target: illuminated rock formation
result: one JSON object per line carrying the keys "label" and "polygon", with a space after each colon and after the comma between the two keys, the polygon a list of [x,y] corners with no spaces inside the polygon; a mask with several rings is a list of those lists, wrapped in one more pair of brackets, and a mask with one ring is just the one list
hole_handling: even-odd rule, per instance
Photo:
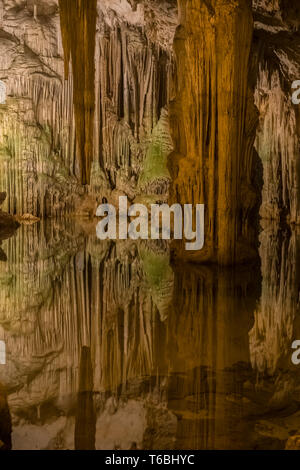
{"label": "illuminated rock formation", "polygon": [[[19,223],[9,214],[5,212],[3,212],[0,208],[0,247],[2,242],[2,241],[12,236],[15,232],[19,226]],[[1,207],[7,197],[6,193],[0,193],[0,205]],[[0,261],[4,261],[7,259],[5,254],[1,248],[0,249]]]}
{"label": "illuminated rock formation", "polygon": [[4,5],[3,21],[1,25],[1,59],[0,63],[1,79],[5,80],[7,91],[6,103],[0,105],[0,166],[1,170],[0,187],[8,196],[3,208],[10,213],[22,215],[27,213],[39,216],[56,216],[74,210],[76,197],[83,192],[75,176],[75,127],[73,121],[72,84],[64,81],[63,51],[60,38],[58,34],[59,20],[57,8],[48,6],[41,14],[46,13],[38,21],[34,19],[32,10],[26,7],[25,3],[18,9],[13,1]]}
{"label": "illuminated rock formation", "polygon": [[299,186],[300,182],[299,159],[299,141],[300,135],[299,106],[292,103],[292,82],[300,78],[300,47],[299,36],[295,31],[299,30],[300,18],[297,2],[281,2],[282,6],[281,11],[278,4],[269,5],[270,11],[265,11],[261,6],[255,9],[255,45],[254,50],[258,58],[258,69],[255,96],[255,103],[260,113],[259,124],[255,145],[263,166],[263,177],[264,181],[260,213],[263,218],[272,219],[278,222],[285,221],[294,224],[300,224],[300,212]]}
{"label": "illuminated rock formation", "polygon": [[[118,189],[126,193],[131,199],[138,194],[153,194],[167,193],[169,177],[166,166],[167,156],[173,147],[170,140],[167,108],[171,91],[171,80],[174,69],[171,46],[173,26],[169,26],[170,36],[166,45],[166,38],[153,37],[153,29],[147,28],[146,13],[141,9],[133,13],[130,7],[125,18],[119,8],[106,2],[100,3],[98,44],[96,52],[97,100],[98,114],[95,119],[99,124],[97,135],[99,152],[98,159],[111,189]],[[99,184],[95,184],[92,190],[103,191]]]}
{"label": "illuminated rock formation", "polygon": [[[11,213],[32,214],[39,217],[64,215],[79,210],[92,198],[86,213],[92,212],[96,202],[104,197],[109,199],[113,191],[124,191],[131,199],[151,192],[157,200],[167,193],[169,176],[166,166],[166,157],[171,149],[167,109],[167,104],[172,93],[170,79],[175,70],[171,45],[176,24],[176,5],[171,2],[163,20],[159,18],[163,10],[159,2],[134,8],[125,0],[118,2],[97,1],[97,5],[88,2],[89,8],[82,11],[81,21],[76,20],[79,11],[75,2],[62,2],[59,10],[58,0],[41,0],[18,3],[14,0],[3,4],[0,41],[1,54],[0,67],[0,78],[5,83],[7,94],[6,104],[0,104],[0,189],[8,193],[5,209]],[[84,18],[93,23],[85,36]],[[144,180],[140,180],[146,159],[146,173],[151,172]],[[69,74],[65,81],[65,64]],[[87,187],[80,185],[90,181]]]}
{"label": "illuminated rock formation", "polygon": [[[0,79],[5,83],[5,103],[0,104],[0,191],[7,191],[7,199],[0,193],[2,211],[20,215],[53,216],[53,220],[22,226],[14,237],[15,220],[0,212],[6,232],[0,233],[0,339],[5,345],[0,366],[0,446],[10,447],[10,431],[14,448],[119,448],[123,449],[222,448],[284,448],[299,419],[300,373],[291,363],[291,342],[299,336],[299,235],[296,227],[265,226],[260,236],[261,275],[256,264],[237,269],[220,266],[183,266],[176,262],[171,268],[169,246],[164,242],[101,242],[95,238],[95,223],[55,217],[73,213],[92,216],[100,200],[116,201],[119,194],[127,194],[130,200],[165,201],[171,186],[171,202],[206,203],[206,248],[189,260],[229,264],[244,261],[255,254],[254,240],[259,228],[254,222],[262,185],[262,217],[299,225],[299,109],[291,103],[291,82],[299,78],[299,14],[295,0],[254,0],[254,38],[250,2],[243,0],[179,0],[179,26],[173,43],[178,17],[175,0],[133,0],[65,1],[51,0],[8,0],[0,3]],[[173,247],[180,258],[187,255],[180,244]],[[297,444],[291,438],[288,447]]]}
{"label": "illuminated rock formation", "polygon": [[[117,429],[111,421],[111,436],[107,432],[108,421],[114,408],[115,419],[128,419],[128,413],[140,410],[133,422],[136,427],[141,417],[143,425],[137,444],[141,447],[148,420],[154,419],[152,410],[156,407],[154,394],[159,393],[159,379],[154,379],[150,384],[148,377],[155,376],[160,362],[161,348],[167,309],[172,297],[172,271],[169,267],[169,258],[165,247],[141,245],[131,242],[114,245],[98,241],[94,234],[85,236],[85,243],[80,225],[60,225],[53,221],[21,227],[17,237],[6,241],[3,247],[9,261],[1,266],[1,339],[6,345],[6,364],[0,366],[0,383],[9,394],[9,406],[14,419],[13,441],[15,446],[39,446],[43,448],[61,445],[58,435],[67,440],[71,433],[71,445],[80,448],[92,447],[91,436],[86,433],[84,422],[92,426],[95,412],[96,448],[103,448],[110,440],[117,439]],[[77,414],[68,420],[64,416],[50,424],[47,432],[38,433],[40,418],[47,415],[49,402],[63,413],[77,404]],[[32,415],[33,421],[23,425],[19,418],[22,409]],[[135,442],[129,430],[128,435],[120,434],[121,446]],[[140,390],[135,397],[131,397],[134,389]],[[44,442],[50,434],[54,440]],[[166,416],[167,412],[160,410],[158,414]],[[40,436],[34,441],[35,431]],[[80,368],[80,359],[85,364]],[[89,406],[89,413],[83,403]],[[23,433],[29,436],[29,443]]]}
{"label": "illuminated rock formation", "polygon": [[[170,159],[170,167],[173,180],[171,197],[172,201],[183,203],[205,203],[205,248],[199,253],[189,254],[189,258],[199,261],[214,261],[224,265],[242,261],[254,255],[251,244],[253,240],[248,232],[251,212],[256,202],[256,195],[252,186],[254,153],[252,149],[255,133],[257,116],[248,87],[248,67],[253,28],[252,14],[249,0],[204,2],[197,0],[188,1],[182,0],[179,4],[179,26],[176,33],[174,45],[177,61],[177,93],[175,102],[172,106],[171,121],[175,150]],[[177,256],[188,257],[180,246],[177,250]]]}

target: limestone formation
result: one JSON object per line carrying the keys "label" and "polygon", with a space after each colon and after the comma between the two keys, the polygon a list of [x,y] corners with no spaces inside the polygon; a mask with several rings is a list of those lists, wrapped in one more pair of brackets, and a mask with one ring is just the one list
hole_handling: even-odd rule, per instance
{"label": "limestone formation", "polygon": [[73,74],[73,97],[76,131],[76,141],[77,145],[76,149],[80,170],[80,178],[81,184],[85,185],[90,183],[91,166],[93,158],[94,128],[95,102],[95,50],[96,32],[97,0],[89,0],[87,3],[80,0],[59,0],[60,22],[63,46],[64,48],[65,78],[67,79],[69,74],[69,63],[71,59]]}
{"label": "limestone formation", "polygon": [[[0,209],[0,247],[1,245],[3,240],[7,239],[14,235],[19,226],[18,222],[14,217]],[[0,194],[0,207],[3,204],[7,196],[5,192],[1,193]],[[2,249],[1,247],[0,250],[0,261],[5,261],[7,260],[6,255]]]}
{"label": "limestone formation", "polygon": [[[251,238],[248,232],[248,221],[256,201],[255,191],[252,185],[254,158],[252,147],[255,135],[257,117],[248,88],[248,78],[249,60],[253,28],[252,12],[248,1],[204,2],[197,0],[188,1],[182,0],[179,4],[179,26],[176,33],[174,46],[177,60],[177,94],[171,109],[171,124],[176,151],[170,156],[170,164],[172,180],[171,200],[182,203],[205,204],[205,248],[199,253],[194,252],[188,257],[198,261],[213,261],[224,265],[246,260],[251,254]],[[182,258],[188,256],[180,246],[176,254]]]}
{"label": "limestone formation", "polygon": [[[169,179],[166,163],[167,153],[171,152],[167,108],[172,91],[171,80],[174,70],[172,43],[176,22],[176,5],[172,2],[166,5],[168,12],[164,21],[156,21],[162,11],[158,1],[148,5],[131,5],[125,0],[121,2],[99,2],[90,9],[81,11],[75,2],[61,2],[59,7],[57,0],[49,2],[39,0],[35,2],[23,2],[16,8],[16,1],[3,2],[2,40],[0,46],[3,50],[0,77],[7,87],[7,101],[0,106],[1,130],[0,134],[1,156],[1,170],[0,189],[9,193],[5,209],[21,216],[28,213],[38,217],[67,215],[75,212],[91,195],[95,201],[110,197],[114,190],[125,191],[131,199],[149,193],[159,200],[162,193],[166,195]],[[139,184],[145,163],[154,167],[144,185]],[[97,21],[87,30],[76,16]],[[84,75],[81,63],[85,64],[86,70]],[[80,183],[89,183],[85,188]],[[34,16],[34,3],[37,7]]]}

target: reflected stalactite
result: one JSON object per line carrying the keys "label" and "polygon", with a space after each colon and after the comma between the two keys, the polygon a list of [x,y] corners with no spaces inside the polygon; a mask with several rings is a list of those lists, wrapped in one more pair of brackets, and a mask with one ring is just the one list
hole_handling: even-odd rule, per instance
{"label": "reflected stalactite", "polygon": [[[18,417],[18,413],[28,414],[27,426],[33,429],[46,419],[51,410],[72,410],[77,400],[76,426],[72,419],[60,418],[53,428],[53,432],[64,426],[61,439],[69,443],[71,430],[76,436],[75,447],[91,447],[90,433],[84,430],[84,419],[93,427],[92,390],[96,393],[97,398],[95,406],[97,433],[96,446],[103,449],[109,439],[114,439],[114,431],[108,437],[104,432],[111,407],[116,409],[115,416],[130,413],[130,409],[141,409],[141,420],[154,407],[159,381],[148,379],[156,374],[161,360],[165,331],[163,322],[172,293],[172,273],[169,269],[169,257],[165,252],[166,246],[149,246],[133,242],[116,244],[110,242],[102,243],[93,236],[86,236],[86,245],[82,244],[80,227],[64,227],[67,236],[63,243],[53,221],[48,226],[42,222],[33,226],[22,226],[18,237],[11,242],[7,240],[8,269],[2,271],[1,323],[7,351],[7,364],[0,368],[0,379],[10,391],[9,403],[16,421],[14,437],[15,446],[26,446],[26,439],[22,439],[23,425]],[[143,433],[131,438],[128,434],[129,446],[142,444]],[[83,391],[84,383],[91,384],[92,368],[94,377],[94,386]],[[149,272],[149,257],[157,264],[156,270]],[[54,441],[49,442],[49,446],[62,445],[57,435]],[[89,378],[83,379],[84,371],[89,372]],[[143,259],[139,258],[138,249],[143,251]],[[82,349],[88,343],[91,350]],[[159,284],[163,290],[159,294]],[[121,438],[127,442],[125,435]],[[144,398],[139,398],[140,392]]]}
{"label": "reflected stalactite", "polygon": [[259,265],[240,269],[219,269],[211,267],[175,267],[174,297],[168,318],[168,346],[169,368],[168,407],[178,418],[176,437],[176,449],[240,449],[252,444],[250,435],[253,430],[247,419],[257,408],[255,403],[246,399],[248,392],[246,382],[254,382],[250,366],[248,333],[253,323],[253,313],[260,292],[259,273]]}
{"label": "reflected stalactite", "polygon": [[[256,391],[258,396],[265,396],[267,416],[266,421],[262,418],[259,424],[262,434],[270,440],[276,437],[280,444],[280,448],[284,448],[286,440],[289,436],[293,436],[295,424],[298,420],[300,382],[299,365],[293,364],[292,359],[293,350],[292,343],[300,337],[300,274],[299,270],[300,234],[297,227],[283,229],[275,224],[264,224],[263,230],[260,235],[260,254],[262,262],[262,291],[260,300],[255,309],[254,315],[255,321],[252,329],[249,333],[249,343],[252,367],[256,374]],[[278,417],[282,417],[282,421],[278,421]]]}
{"label": "reflected stalactite", "polygon": [[11,450],[12,446],[12,441],[11,437],[12,429],[12,421],[7,399],[7,394],[2,388],[0,383],[0,450]]}
{"label": "reflected stalactite", "polygon": [[[4,327],[8,358],[6,366],[0,370],[1,381],[5,384],[16,382],[27,368],[27,364],[31,362],[33,371],[41,371],[45,367],[42,374],[45,380],[55,380],[55,373],[48,367],[52,360],[58,365],[60,361],[59,353],[63,346],[72,347],[74,326],[72,320],[74,314],[67,299],[62,303],[60,296],[63,288],[69,288],[58,284],[54,287],[55,281],[63,275],[67,278],[73,274],[69,264],[84,243],[84,239],[80,233],[72,233],[74,227],[69,221],[62,225],[48,221],[32,225],[22,225],[15,236],[3,242],[3,248],[7,256],[7,263],[0,264],[1,294],[0,322]],[[68,329],[63,339],[61,334],[62,326],[60,311],[64,311],[64,321]],[[76,372],[68,378],[72,382]],[[67,369],[62,373],[67,375],[71,368]],[[29,388],[28,399],[28,405],[31,401]],[[78,364],[79,358],[77,353],[76,359]],[[19,400],[17,392],[15,399]],[[36,386],[32,384],[32,391]],[[65,235],[61,233],[66,230]]]}
{"label": "reflected stalactite", "polygon": [[97,7],[97,0],[81,1],[83,0],[59,0],[62,39],[64,48],[65,58],[65,75],[68,79],[69,71],[69,64],[71,58],[73,75],[73,96],[76,130],[77,152],[79,161],[80,175],[81,183],[85,185],[90,183],[91,166],[93,157],[95,98],[95,53],[96,31]]}
{"label": "reflected stalactite", "polygon": [[[89,250],[93,249],[92,266],[91,302],[93,312],[99,312],[99,317],[93,317],[92,329],[93,333],[91,346],[95,356],[95,376],[100,390],[108,390],[113,393],[124,392],[128,383],[138,377],[142,378],[150,375],[159,362],[159,336],[167,307],[172,295],[172,274],[169,270],[169,255],[159,248],[159,244],[155,245],[141,244],[137,246],[133,243],[125,244],[120,243],[112,246],[101,261],[97,252],[97,245],[89,244]],[[149,266],[147,257],[151,257],[153,264],[153,271],[149,274]],[[166,285],[170,293],[166,296]]]}
{"label": "reflected stalactite", "polygon": [[[0,365],[0,381],[5,391],[13,423],[12,441],[15,448],[30,448],[34,435],[36,448],[157,449],[189,448],[218,449],[264,448],[266,444],[273,448],[284,448],[287,432],[293,431],[300,383],[296,369],[292,367],[287,354],[289,343],[299,331],[297,272],[298,235],[292,233],[280,243],[276,234],[261,233],[262,275],[262,292],[259,265],[232,268],[204,265],[171,265],[168,245],[161,241],[138,241],[102,242],[79,225],[51,222],[21,227],[16,236],[3,243],[9,262],[1,264],[1,285],[0,338],[6,346],[6,363]],[[281,425],[276,424],[274,411],[280,406],[285,414]],[[279,346],[283,353],[279,356],[277,335],[285,339]],[[267,378],[263,366],[267,361],[270,365]],[[271,324],[267,336],[263,326]]]}

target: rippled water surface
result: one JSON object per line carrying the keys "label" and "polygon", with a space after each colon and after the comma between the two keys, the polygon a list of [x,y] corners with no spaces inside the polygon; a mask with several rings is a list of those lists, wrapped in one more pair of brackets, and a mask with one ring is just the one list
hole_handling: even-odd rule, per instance
{"label": "rippled water surface", "polygon": [[0,268],[0,448],[20,449],[282,449],[293,435],[300,434],[300,367],[291,363],[291,345],[294,339],[300,339],[299,306],[299,234],[267,226],[260,234],[261,263],[233,269],[222,269],[210,266],[170,265],[169,247],[163,242],[102,242],[96,239],[94,225],[87,222],[50,221],[22,226],[14,236],[2,242]]}

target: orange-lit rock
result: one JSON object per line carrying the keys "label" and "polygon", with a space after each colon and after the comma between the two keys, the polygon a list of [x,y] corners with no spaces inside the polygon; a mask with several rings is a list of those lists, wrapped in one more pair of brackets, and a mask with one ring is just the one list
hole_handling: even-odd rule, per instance
{"label": "orange-lit rock", "polygon": [[175,150],[170,159],[170,167],[173,178],[171,200],[182,203],[202,203],[206,204],[205,229],[206,244],[202,251],[187,253],[180,243],[175,250],[178,256],[198,261],[211,261],[226,265],[241,261],[254,255],[253,242],[248,223],[251,212],[256,203],[256,196],[252,186],[252,177],[254,154],[252,150],[256,126],[257,114],[254,107],[252,94],[248,87],[248,69],[253,27],[252,15],[250,2],[246,0],[203,2],[199,0],[179,0],[179,26],[176,33],[174,45],[177,61],[177,97],[171,108],[171,121]]}

